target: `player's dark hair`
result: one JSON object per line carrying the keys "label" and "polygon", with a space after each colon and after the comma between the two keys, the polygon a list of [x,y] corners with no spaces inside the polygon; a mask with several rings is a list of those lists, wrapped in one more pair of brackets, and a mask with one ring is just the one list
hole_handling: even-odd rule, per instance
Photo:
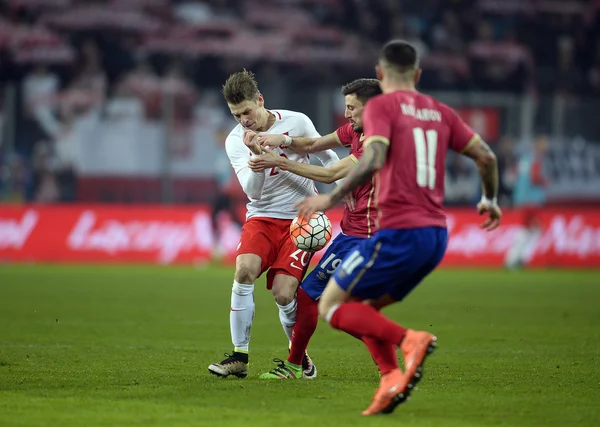
{"label": "player's dark hair", "polygon": [[367,100],[382,93],[380,85],[379,80],[375,79],[371,79],[361,78],[363,79],[358,79],[344,85],[341,90],[342,95],[346,96],[349,95],[355,95],[361,103],[365,104]]}
{"label": "player's dark hair", "polygon": [[229,104],[236,105],[248,100],[252,101],[257,99],[259,93],[258,85],[253,72],[243,69],[245,70],[230,75],[223,86],[222,91],[226,101]]}
{"label": "player's dark hair", "polygon": [[380,53],[380,60],[398,72],[403,73],[417,69],[419,61],[418,55],[415,47],[407,41],[401,40],[392,40],[383,47]]}

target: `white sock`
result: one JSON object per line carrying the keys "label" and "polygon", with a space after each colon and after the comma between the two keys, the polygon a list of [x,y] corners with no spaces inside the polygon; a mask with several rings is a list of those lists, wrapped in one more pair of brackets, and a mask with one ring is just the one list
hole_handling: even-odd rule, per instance
{"label": "white sock", "polygon": [[276,303],[279,309],[279,315],[280,321],[288,339],[291,344],[293,329],[296,321],[297,305],[297,300],[298,299],[294,298],[291,303],[285,306],[280,305]]}
{"label": "white sock", "polygon": [[230,322],[231,336],[234,347],[234,351],[248,353],[249,349],[249,343],[251,335],[251,329],[254,317],[255,307],[253,293],[254,284],[241,284],[234,280],[232,291],[231,302]]}

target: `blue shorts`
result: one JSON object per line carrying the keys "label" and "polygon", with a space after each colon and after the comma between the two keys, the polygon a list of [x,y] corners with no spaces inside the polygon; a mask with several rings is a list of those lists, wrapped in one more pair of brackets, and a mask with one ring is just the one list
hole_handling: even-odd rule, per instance
{"label": "blue shorts", "polygon": [[332,274],[341,263],[346,254],[355,248],[357,244],[367,239],[366,238],[350,236],[339,233],[331,243],[321,259],[319,265],[313,269],[311,273],[305,277],[300,286],[312,299],[317,300],[319,299]]}
{"label": "blue shorts", "polygon": [[399,302],[406,296],[439,264],[445,254],[448,238],[447,229],[439,227],[425,227],[412,229],[386,229],[378,231],[371,239],[364,239],[351,249],[334,275],[338,284],[352,296],[364,299],[377,299],[387,293]]}

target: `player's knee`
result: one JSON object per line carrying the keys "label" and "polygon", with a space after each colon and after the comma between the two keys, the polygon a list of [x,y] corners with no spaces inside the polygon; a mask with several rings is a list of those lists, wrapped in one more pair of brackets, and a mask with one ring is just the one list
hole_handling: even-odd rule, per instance
{"label": "player's knee", "polygon": [[237,264],[234,278],[238,283],[247,284],[253,284],[258,276],[258,271],[250,265],[242,262]]}
{"label": "player's knee", "polygon": [[295,296],[295,294],[285,289],[275,289],[275,287],[272,291],[274,298],[276,303],[282,306],[289,305],[293,300]]}
{"label": "player's knee", "polygon": [[272,289],[272,293],[277,304],[284,306],[291,303],[295,297],[297,287],[290,283],[275,283]]}

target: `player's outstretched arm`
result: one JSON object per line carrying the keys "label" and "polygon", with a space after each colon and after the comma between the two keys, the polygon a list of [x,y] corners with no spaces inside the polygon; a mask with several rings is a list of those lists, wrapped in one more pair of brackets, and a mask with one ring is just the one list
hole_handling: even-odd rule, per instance
{"label": "player's outstretched arm", "polygon": [[382,137],[374,137],[367,139],[363,153],[358,163],[352,168],[347,177],[342,184],[337,186],[335,190],[329,194],[318,195],[307,198],[295,205],[300,215],[309,215],[315,212],[328,210],[351,193],[356,188],[370,179],[374,173],[382,168],[386,159],[389,141]]}
{"label": "player's outstretched arm", "polygon": [[491,149],[479,136],[475,136],[471,142],[463,149],[462,154],[473,159],[477,166],[482,182],[483,197],[477,207],[479,214],[488,213],[488,218],[482,227],[489,231],[493,230],[499,226],[502,213],[497,204],[498,185],[499,184],[497,158]]}
{"label": "player's outstretched arm", "polygon": [[270,168],[277,167],[298,175],[320,182],[330,184],[346,176],[355,164],[357,160],[354,156],[348,156],[337,162],[330,167],[326,167],[315,165],[296,162],[278,155],[271,151],[267,151],[263,156],[251,158],[249,162],[250,169],[256,172],[260,172]]}
{"label": "player's outstretched arm", "polygon": [[290,137],[285,135],[267,134],[259,134],[258,141],[263,147],[274,147],[285,146],[292,150],[302,154],[313,153],[342,146],[342,144],[337,136],[335,132],[330,134],[318,137]]}
{"label": "player's outstretched arm", "polygon": [[322,165],[326,168],[332,167],[340,161],[340,159],[336,152],[330,149],[322,151],[318,151],[314,153],[314,156],[318,158]]}

